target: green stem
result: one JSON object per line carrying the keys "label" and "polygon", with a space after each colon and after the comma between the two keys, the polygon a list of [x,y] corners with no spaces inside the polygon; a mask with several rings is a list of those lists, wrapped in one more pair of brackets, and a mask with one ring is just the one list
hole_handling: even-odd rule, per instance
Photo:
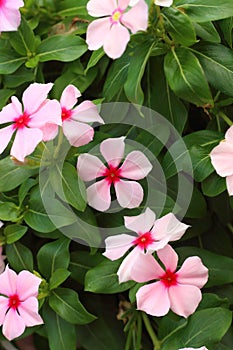
{"label": "green stem", "polygon": [[221,111],[220,110],[218,114],[220,118],[221,117],[230,127],[231,125],[232,127],[233,123],[229,117],[224,113]]}
{"label": "green stem", "polygon": [[56,160],[59,156],[60,150],[63,140],[63,132],[62,127],[59,127],[58,140],[58,142],[56,148],[54,152],[54,159]]}
{"label": "green stem", "polygon": [[154,346],[154,350],[160,350],[160,343],[151,325],[150,321],[148,317],[145,313],[142,313],[142,318],[145,325],[147,331],[150,336],[151,339]]}
{"label": "green stem", "polygon": [[142,320],[140,312],[138,315],[137,322],[137,332],[136,330],[137,338],[136,343],[135,350],[140,350],[141,348],[142,331]]}

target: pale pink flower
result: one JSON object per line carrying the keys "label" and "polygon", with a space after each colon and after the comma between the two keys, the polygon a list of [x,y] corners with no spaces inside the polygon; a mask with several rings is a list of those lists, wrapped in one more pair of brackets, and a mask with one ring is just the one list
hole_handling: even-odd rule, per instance
{"label": "pale pink flower", "polygon": [[219,175],[222,177],[226,177],[226,184],[229,195],[233,195],[233,126],[231,126],[227,131],[225,135],[225,140],[221,141],[219,145],[213,148],[213,149],[210,154],[211,162],[217,173]]}
{"label": "pale pink flower", "polygon": [[155,1],[154,3],[159,6],[168,7],[169,7],[173,4],[173,0],[155,0]]}
{"label": "pale pink flower", "polygon": [[19,25],[20,25],[21,17],[20,13],[19,8],[24,6],[24,2],[21,0],[0,0],[0,32],[5,31],[16,31]]}
{"label": "pale pink flower", "polygon": [[106,167],[98,157],[86,153],[79,156],[77,164],[77,168],[80,178],[85,181],[91,181],[97,178],[104,178],[87,187],[87,201],[90,206],[100,211],[105,211],[110,207],[111,201],[110,189],[112,185],[115,189],[117,199],[120,206],[124,208],[134,208],[139,206],[143,199],[143,190],[141,185],[135,181],[126,181],[122,179],[139,180],[145,178],[152,169],[152,165],[144,154],[139,151],[131,151],[126,157],[122,165],[120,164],[124,156],[125,146],[124,137],[119,138],[110,138],[103,141],[100,145],[100,151],[107,163]]}
{"label": "pale pink flower", "polygon": [[184,348],[178,350],[209,350],[204,346],[200,348]]}
{"label": "pale pink flower", "polygon": [[203,264],[200,258],[196,256],[190,257],[186,259],[180,269],[176,271],[178,260],[178,256],[171,246],[167,245],[162,249],[157,251],[158,256],[166,269],[164,270],[151,254],[142,254],[140,260],[136,260],[131,272],[131,279],[137,282],[146,282],[152,280],[158,280],[156,282],[142,286],[138,291],[136,295],[138,310],[144,311],[148,314],[155,316],[162,316],[168,313],[170,308],[175,313],[186,318],[195,311],[202,298],[202,295],[200,289],[204,286],[208,279],[208,270]]}
{"label": "pale pink flower", "polygon": [[0,113],[0,124],[11,123],[11,124],[1,129],[0,130],[0,154],[4,151],[13,135],[15,134],[14,142],[13,143],[10,154],[18,160],[23,162],[25,157],[33,152],[38,144],[44,139],[44,135],[41,129],[48,123],[61,125],[61,109],[58,101],[54,100],[47,100],[47,95],[53,85],[52,83],[44,84],[32,83],[24,92],[22,98],[23,106],[15,96],[11,97],[11,103],[4,107]]}
{"label": "pale pink flower", "polygon": [[175,241],[181,238],[189,226],[180,222],[173,213],[170,213],[157,220],[154,212],[149,208],[147,208],[144,213],[137,216],[130,217],[126,216],[124,217],[125,227],[137,233],[137,237],[127,234],[123,234],[109,237],[105,240],[106,246],[106,250],[103,255],[112,260],[116,260],[124,255],[129,248],[134,247],[133,249],[122,262],[117,273],[119,278],[119,282],[121,283],[129,280],[131,276],[131,270],[134,264],[135,260],[140,259],[141,253],[151,253],[162,248],[170,241]]}
{"label": "pale pink flower", "polygon": [[44,322],[38,313],[38,302],[37,298],[39,286],[42,280],[30,272],[25,270],[21,271],[18,275],[7,266],[4,272],[0,276],[0,325],[3,325],[2,330],[4,336],[9,340],[16,338],[24,332],[25,328],[41,324]]}
{"label": "pale pink flower", "polygon": [[135,5],[132,1],[130,5],[130,0],[90,0],[87,4],[87,9],[89,14],[94,17],[101,17],[101,18],[93,21],[87,28],[87,42],[89,50],[96,50],[103,46],[104,50],[108,56],[114,59],[118,58],[123,54],[130,39],[130,34],[129,30],[134,34],[138,31],[147,29],[148,21],[148,6],[144,0],[137,1]]}

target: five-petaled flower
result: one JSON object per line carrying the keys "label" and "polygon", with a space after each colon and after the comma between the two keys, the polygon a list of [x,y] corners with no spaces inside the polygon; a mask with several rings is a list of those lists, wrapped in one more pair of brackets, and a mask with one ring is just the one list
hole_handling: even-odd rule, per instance
{"label": "five-petaled flower", "polygon": [[168,7],[169,7],[173,4],[173,0],[155,0],[155,4],[159,6]]}
{"label": "five-petaled flower", "polygon": [[13,134],[15,134],[15,138],[11,150],[10,154],[18,160],[23,162],[25,157],[33,152],[38,144],[43,140],[48,140],[46,133],[42,131],[43,127],[45,132],[48,125],[49,128],[50,123],[61,125],[61,111],[59,102],[55,100],[48,100],[47,96],[53,85],[52,83],[45,84],[33,83],[25,90],[22,97],[23,107],[16,96],[11,97],[11,103],[4,107],[0,113],[0,124],[11,123],[11,124],[1,129],[0,130],[0,154],[5,150]]}
{"label": "five-petaled flower", "polygon": [[145,178],[152,169],[152,165],[144,154],[139,151],[131,151],[126,157],[122,165],[120,164],[124,156],[125,147],[124,136],[119,138],[110,138],[103,141],[100,145],[100,151],[107,163],[106,167],[101,160],[95,156],[86,153],[79,156],[77,164],[77,168],[80,178],[85,181],[90,181],[102,177],[102,180],[96,182],[87,188],[87,201],[90,206],[100,211],[105,211],[109,209],[111,202],[110,188],[113,185],[115,189],[117,200],[121,207],[126,208],[134,208],[139,206],[143,199],[143,190],[141,185],[135,181],[126,181],[122,179],[139,180]]}
{"label": "five-petaled flower", "polygon": [[20,25],[21,17],[20,13],[19,8],[24,6],[24,2],[21,0],[1,0],[0,3],[0,32],[5,31],[16,31],[19,25]]}
{"label": "five-petaled flower", "polygon": [[153,280],[158,280],[155,282],[142,286],[138,291],[136,295],[138,309],[144,311],[148,314],[155,316],[162,316],[168,313],[170,308],[175,313],[186,318],[195,311],[202,298],[202,295],[200,289],[204,286],[208,279],[208,270],[203,264],[200,258],[196,256],[193,256],[186,259],[180,269],[177,271],[178,256],[171,246],[167,245],[162,249],[157,251],[158,258],[160,259],[166,269],[164,270],[151,254],[142,254],[140,260],[136,260],[131,271],[131,279],[141,283]]}
{"label": "five-petaled flower", "polygon": [[226,182],[227,188],[229,195],[233,195],[233,126],[231,126],[227,131],[225,135],[225,140],[222,141],[218,146],[214,147],[210,154],[211,162],[217,173],[219,175],[222,177],[226,177]]}
{"label": "five-petaled flower", "polygon": [[140,259],[142,253],[151,253],[162,248],[170,241],[175,241],[181,238],[189,226],[180,222],[173,213],[170,213],[157,220],[154,212],[148,207],[143,214],[136,216],[129,217],[127,216],[124,217],[125,227],[137,233],[138,237],[126,234],[122,234],[109,237],[105,240],[106,246],[106,250],[103,255],[112,260],[116,260],[124,255],[129,248],[134,247],[133,249],[122,262],[117,273],[119,278],[119,282],[121,283],[129,280],[131,276],[131,270],[136,260]]}
{"label": "five-petaled flower", "polygon": [[103,46],[105,53],[110,57],[114,59],[118,58],[123,54],[130,39],[130,30],[133,34],[141,30],[146,30],[148,23],[148,6],[144,0],[137,1],[135,5],[133,2],[129,8],[130,0],[90,0],[87,4],[87,9],[89,14],[94,17],[103,17],[94,21],[87,27],[87,42],[89,50],[96,50]]}
{"label": "five-petaled flower", "polygon": [[0,276],[0,310],[1,308],[0,317],[0,325],[3,325],[2,330],[4,336],[9,340],[16,338],[22,334],[27,326],[29,327],[42,324],[44,322],[38,312],[38,302],[37,298],[39,286],[41,282],[41,279],[30,272],[25,270],[21,271],[18,275],[7,266],[4,272]]}

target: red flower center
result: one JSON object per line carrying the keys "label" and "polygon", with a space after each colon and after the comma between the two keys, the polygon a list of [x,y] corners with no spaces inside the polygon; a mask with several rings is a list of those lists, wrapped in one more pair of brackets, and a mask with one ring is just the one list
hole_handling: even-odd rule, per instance
{"label": "red flower center", "polygon": [[165,274],[160,277],[161,282],[167,287],[169,287],[173,286],[177,284],[177,274],[174,272],[169,271],[171,270],[166,270]]}
{"label": "red flower center", "polygon": [[106,179],[108,182],[110,184],[118,182],[120,179],[120,177],[121,169],[118,169],[118,168],[111,165],[110,164],[108,169],[107,167],[103,174],[104,177],[106,177]]}
{"label": "red flower center", "polygon": [[68,110],[64,107],[62,107],[62,116],[61,114],[62,121],[64,121],[68,119],[70,119],[71,115],[72,115],[72,111],[70,110]]}
{"label": "red flower center", "polygon": [[138,246],[143,250],[147,249],[154,241],[155,243],[155,241],[152,237],[152,236],[151,232],[147,232],[143,234],[142,234],[137,238],[133,241],[134,244]]}
{"label": "red flower center", "polygon": [[9,308],[14,308],[12,309],[16,310],[20,304],[20,300],[17,294],[15,294],[9,297],[9,302],[8,304]]}
{"label": "red flower center", "polygon": [[15,119],[14,120],[14,129],[21,129],[28,126],[28,124],[30,120],[30,115],[28,115],[25,111],[22,115]]}

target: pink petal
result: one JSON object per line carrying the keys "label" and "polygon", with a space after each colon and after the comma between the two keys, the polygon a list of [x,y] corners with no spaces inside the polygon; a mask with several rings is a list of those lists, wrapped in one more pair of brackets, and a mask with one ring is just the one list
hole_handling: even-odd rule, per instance
{"label": "pink petal", "polygon": [[64,107],[69,110],[77,103],[78,97],[82,96],[81,95],[80,91],[73,85],[70,84],[63,90],[60,101],[61,106]]}
{"label": "pink petal", "polygon": [[230,196],[233,195],[233,175],[229,176],[226,177],[226,182],[227,190]]}
{"label": "pink petal", "polygon": [[0,294],[2,294],[8,296],[12,295],[16,293],[16,288],[17,274],[7,266],[6,267],[5,271],[1,274],[0,275]]}
{"label": "pink petal", "polygon": [[139,0],[136,5],[132,7],[129,11],[123,14],[121,20],[124,25],[128,28],[130,29],[133,34],[141,30],[145,31],[147,29],[148,23],[148,7],[145,1],[143,0]]}
{"label": "pink petal", "polygon": [[88,49],[91,50],[98,50],[104,44],[105,38],[111,27],[111,23],[109,18],[102,18],[92,21],[88,26],[86,34],[86,41],[88,45]]}
{"label": "pink petal", "polygon": [[140,256],[143,255],[138,248],[134,248],[125,258],[122,262],[117,272],[117,273],[119,279],[119,283],[122,283],[133,279],[132,270],[134,268],[134,264],[138,261],[141,261]]}
{"label": "pink petal", "polygon": [[61,110],[60,103],[56,100],[46,100],[37,110],[36,112],[31,115],[31,119],[29,123],[28,124],[29,127],[34,128],[39,128],[43,127],[48,123],[59,125],[62,125],[61,114]]}
{"label": "pink petal", "polygon": [[100,117],[97,106],[93,103],[90,101],[84,101],[72,111],[72,119],[74,119],[81,122],[87,122],[85,123],[94,122],[104,123],[103,119]]}
{"label": "pink petal", "polygon": [[4,128],[0,129],[0,154],[5,150],[11,139],[14,132],[12,125],[11,125]]}
{"label": "pink petal", "polygon": [[19,129],[17,130],[14,142],[13,143],[10,154],[18,160],[22,162],[23,162],[25,157],[33,152],[38,144],[42,141],[43,135],[42,131],[38,129],[31,129],[24,127],[26,128]]}
{"label": "pink petal", "polygon": [[163,316],[167,314],[169,310],[170,306],[170,303],[168,295],[168,291],[166,287],[160,282],[155,282],[144,286],[139,289],[136,295],[137,303],[137,309],[145,312],[150,315],[155,316]]}
{"label": "pink petal", "polygon": [[119,138],[109,138],[103,141],[100,145],[100,151],[103,156],[109,165],[112,165],[113,167],[117,167],[121,161],[124,155],[125,145],[124,141],[125,137],[121,137]]}
{"label": "pink petal", "polygon": [[149,231],[152,227],[155,221],[156,215],[155,217],[155,213],[149,208],[146,208],[145,212],[139,215],[135,216],[124,216],[124,219],[125,227],[128,228],[128,229],[138,233],[145,233]]}
{"label": "pink petal", "polygon": [[87,188],[87,200],[89,205],[97,210],[101,211],[105,211],[109,208],[111,203],[110,188],[110,184],[104,179],[102,180],[97,182]]}
{"label": "pink petal", "polygon": [[79,147],[83,145],[87,144],[93,140],[94,135],[94,131],[92,127],[86,124],[74,121],[70,119],[63,122],[63,130],[64,134],[72,146]]}
{"label": "pink petal", "polygon": [[25,328],[25,323],[23,319],[17,312],[18,311],[11,308],[7,313],[3,324],[2,332],[5,337],[10,341],[20,336],[24,332]]}
{"label": "pink petal", "polygon": [[[133,280],[140,283],[142,282],[146,282],[152,280],[160,278],[158,277],[164,274],[164,271],[157,261],[154,258],[151,254],[147,254],[141,253],[140,255],[140,259],[136,260],[135,262],[131,272],[131,276]],[[140,250],[136,248],[135,248],[135,249]]]}
{"label": "pink petal", "polygon": [[117,8],[117,5],[115,0],[90,0],[87,4],[87,10],[89,14],[90,15],[94,17],[99,17],[104,16],[111,15],[113,11]]}
{"label": "pink petal", "polygon": [[227,131],[225,135],[225,137],[226,141],[232,144],[233,144],[233,126],[231,126]]}
{"label": "pink petal", "polygon": [[174,0],[155,0],[155,4],[159,6],[168,7],[170,7],[172,5],[173,1]]}
{"label": "pink petal", "polygon": [[132,151],[132,152],[128,154],[120,169],[121,169],[121,176],[129,179],[136,180],[142,179],[148,175],[152,168],[151,164],[147,158],[142,152],[138,151]]}
{"label": "pink petal", "polygon": [[118,23],[112,25],[110,29],[110,31],[106,32],[104,40],[103,48],[105,52],[110,58],[115,59],[119,58],[124,52],[130,39],[130,35],[128,30],[118,22]]}
{"label": "pink petal", "polygon": [[21,18],[20,13],[18,9],[7,9],[7,7],[0,9],[0,32],[3,31],[15,31],[19,27]]}
{"label": "pink petal", "polygon": [[233,175],[233,142],[232,144],[226,141],[223,141],[211,151],[210,156],[212,164],[218,174],[223,177],[231,175]]}
{"label": "pink petal", "polygon": [[139,206],[143,199],[143,190],[140,184],[134,181],[126,181],[120,180],[114,184],[116,193],[116,196],[120,206],[124,208],[134,208]]}
{"label": "pink petal", "polygon": [[166,269],[167,270],[171,270],[169,271],[173,272],[176,270],[178,261],[178,256],[175,251],[170,245],[166,245],[164,248],[157,251],[157,254],[159,258],[164,265]]}
{"label": "pink petal", "polygon": [[45,101],[50,90],[52,89],[53,85],[52,83],[45,84],[33,83],[24,91],[22,98],[23,103],[24,107],[24,111],[28,113],[29,114],[31,114],[37,111],[41,104]]}
{"label": "pink petal", "polygon": [[21,104],[16,97],[13,96],[11,99],[12,101],[13,102],[4,107],[0,113],[0,124],[11,122],[12,122],[18,117],[22,114],[22,106]]}
{"label": "pink petal", "polygon": [[38,302],[37,298],[33,297],[31,297],[29,298],[23,302],[21,302],[19,308],[18,306],[18,311],[23,320],[24,320],[26,327],[29,327],[37,325],[42,324],[44,323],[41,317],[38,313]]}
{"label": "pink petal", "polygon": [[177,314],[186,318],[190,315],[195,312],[196,309],[202,298],[202,293],[201,295],[200,289],[195,286],[187,285],[178,285],[174,286],[171,286],[168,290],[171,306],[172,311]]}
{"label": "pink petal", "polygon": [[30,272],[25,270],[24,270],[19,273],[19,274],[17,278],[17,294],[18,294],[21,301],[23,301],[30,297],[36,297],[38,294],[38,289],[40,284],[42,280],[41,279]]}
{"label": "pink petal", "polygon": [[24,6],[24,4],[23,0],[7,0],[7,1],[4,5],[6,8],[11,9],[19,9],[19,8]]}
{"label": "pink petal", "polygon": [[80,177],[83,181],[90,181],[97,178],[101,176],[106,168],[100,159],[95,156],[94,156],[90,154],[86,153],[85,154],[81,154],[78,158],[77,165],[77,170]]}
{"label": "pink petal", "polygon": [[47,123],[42,127],[40,127],[41,132],[42,130],[43,136],[43,141],[48,141],[52,140],[57,136],[58,132],[58,125],[54,124]]}
{"label": "pink petal", "polygon": [[136,238],[135,237],[125,234],[119,234],[121,235],[112,236],[105,239],[106,251],[102,254],[106,257],[111,260],[115,260],[118,259],[123,256],[132,245],[132,241]]}
{"label": "pink petal", "polygon": [[193,285],[199,288],[202,288],[206,283],[208,279],[208,270],[203,264],[200,258],[196,256],[194,256],[186,259],[181,267],[177,272],[177,280],[179,284]]}
{"label": "pink petal", "polygon": [[118,8],[122,9],[123,10],[124,10],[129,6],[130,0],[118,0]]}
{"label": "pink petal", "polygon": [[3,324],[5,317],[7,311],[9,307],[9,299],[5,297],[1,296],[0,297],[0,311],[1,309],[0,316],[0,327]]}

